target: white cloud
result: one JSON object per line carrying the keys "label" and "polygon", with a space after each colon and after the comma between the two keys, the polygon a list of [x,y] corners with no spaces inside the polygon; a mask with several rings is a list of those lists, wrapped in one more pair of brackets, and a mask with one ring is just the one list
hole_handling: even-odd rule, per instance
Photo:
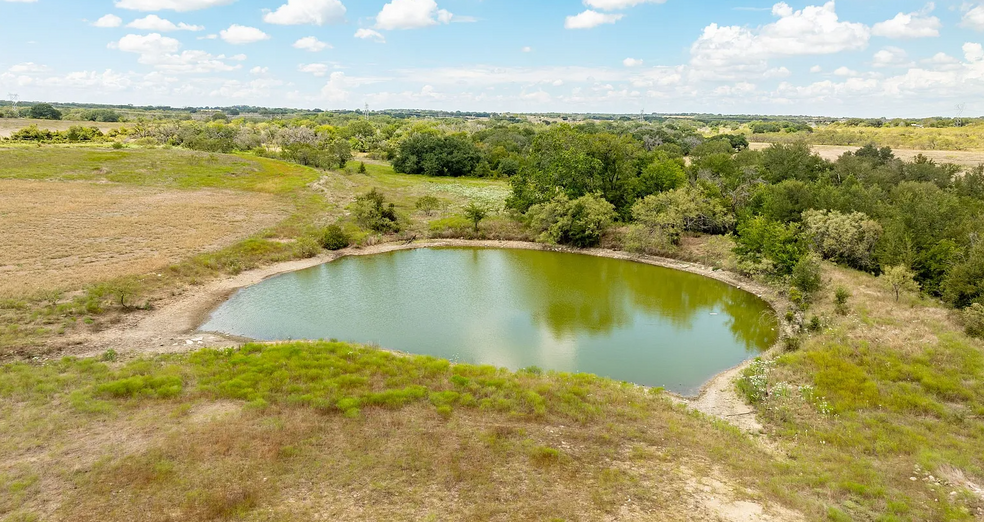
{"label": "white cloud", "polygon": [[329,65],[318,63],[314,63],[310,64],[300,64],[298,67],[298,71],[306,73],[312,74],[317,77],[322,77],[326,75],[329,69]]}
{"label": "white cloud", "polygon": [[261,75],[259,76],[265,75],[269,73],[269,69],[270,68],[266,67],[255,66],[249,71],[251,75]]}
{"label": "white cloud", "polygon": [[116,8],[144,11],[149,11],[172,10],[180,12],[198,10],[218,6],[231,4],[237,0],[116,0],[115,4]]}
{"label": "white cloud", "polygon": [[27,3],[33,3],[38,1],[36,0],[3,0],[7,2]]}
{"label": "white cloud", "polygon": [[457,18],[447,10],[439,9],[435,0],[393,0],[383,6],[383,7],[376,17],[376,28],[385,30],[421,28],[439,24],[447,24]]}
{"label": "white cloud", "polygon": [[227,29],[220,31],[219,36],[228,43],[236,45],[253,43],[269,39],[271,37],[257,28],[233,24]]}
{"label": "white cloud", "polygon": [[789,77],[792,73],[788,68],[784,67],[776,67],[778,68],[773,68],[766,71],[763,76],[767,78],[780,78]]}
{"label": "white cloud", "polygon": [[123,37],[117,42],[110,43],[108,47],[125,52],[136,53],[143,55],[174,53],[179,49],[181,44],[178,40],[169,37],[165,37],[156,32],[148,35],[143,35],[129,34]]}
{"label": "white cloud", "polygon": [[[238,69],[242,66],[226,64],[224,55],[214,56],[204,51],[196,50],[189,50],[177,53],[181,43],[172,38],[163,36],[157,33],[146,35],[128,34],[118,41],[108,44],[109,48],[140,55],[138,62],[145,65],[150,65],[161,70],[177,73],[202,73],[222,71],[229,71]],[[238,55],[229,59],[236,60],[245,59],[245,55]]]}
{"label": "white cloud", "polygon": [[822,55],[866,48],[870,39],[870,29],[863,24],[840,21],[835,9],[835,2],[831,1],[821,6],[809,6],[801,10],[794,10],[784,2],[773,5],[772,14],[780,18],[776,22],[754,29],[737,26],[721,26],[714,24],[707,26],[700,37],[691,47],[691,65],[706,76],[723,78],[739,74],[759,73],[767,69],[769,59],[802,55]]}
{"label": "white cloud", "polygon": [[932,57],[931,58],[922,60],[922,62],[927,64],[934,65],[952,65],[960,63],[958,59],[951,56],[943,52],[939,52]]}
{"label": "white cloud", "polygon": [[331,74],[328,81],[322,89],[321,94],[323,98],[330,102],[337,102],[346,100],[349,95],[348,89],[349,83],[344,73],[337,71]]}
{"label": "white cloud", "polygon": [[312,52],[319,52],[327,48],[331,48],[330,45],[317,39],[317,38],[313,36],[304,37],[296,41],[292,46],[295,48]]}
{"label": "white cloud", "polygon": [[267,12],[262,19],[267,23],[283,25],[300,25],[305,24],[322,25],[344,21],[346,10],[345,6],[338,0],[288,0],[286,4],[282,5],[273,12]]}
{"label": "white cloud", "polygon": [[604,10],[618,10],[627,8],[646,3],[653,3],[660,4],[665,3],[666,0],[584,0],[584,4],[589,7]]}
{"label": "white cloud", "polygon": [[565,29],[588,29],[596,27],[603,24],[613,24],[625,16],[622,14],[606,14],[591,10],[586,10],[576,15],[567,16],[565,20]]}
{"label": "white cloud", "polygon": [[816,65],[810,68],[810,72],[815,74],[818,73],[822,72],[822,68],[820,65]]}
{"label": "white cloud", "polygon": [[385,43],[386,41],[384,36],[380,33],[371,29],[361,28],[356,31],[354,35],[355,38],[364,39],[369,39],[377,42],[378,43]]}
{"label": "white cloud", "polygon": [[36,73],[48,71],[49,67],[31,62],[27,62],[14,65],[9,70],[9,72],[14,73]]}
{"label": "white cloud", "polygon": [[906,39],[930,37],[939,37],[939,31],[942,26],[940,19],[934,16],[928,16],[935,8],[934,4],[930,3],[922,11],[911,13],[898,13],[893,19],[875,24],[872,28],[873,35],[897,39]]}
{"label": "white cloud", "polygon": [[984,31],[984,4],[980,4],[975,7],[967,9],[961,21],[961,26],[979,31]]}
{"label": "white cloud", "polygon": [[973,63],[979,63],[984,61],[984,47],[979,43],[965,43],[962,47],[967,61]]}
{"label": "white cloud", "polygon": [[283,85],[281,80],[265,78],[261,78],[243,82],[236,80],[228,80],[222,83],[220,87],[211,91],[209,95],[214,97],[218,97],[224,99],[255,99],[259,97],[266,97],[271,95],[271,89]]}
{"label": "white cloud", "polygon": [[626,67],[635,67],[640,66],[645,62],[641,59],[629,58],[625,58],[622,63]]}
{"label": "white cloud", "polygon": [[114,28],[119,27],[122,23],[122,19],[115,15],[111,14],[107,14],[92,23],[93,26],[103,28]]}
{"label": "white cloud", "polygon": [[858,72],[849,68],[845,66],[843,66],[836,69],[833,74],[837,76],[850,77],[860,76]]}
{"label": "white cloud", "polygon": [[524,46],[521,50],[521,52],[526,53],[530,53],[533,51],[532,47],[528,46]]}
{"label": "white cloud", "polygon": [[193,31],[200,31],[205,29],[201,26],[191,25],[182,22],[177,25],[166,19],[161,18],[156,15],[151,14],[143,18],[137,19],[127,25],[127,27],[137,29],[161,32],[165,32],[182,30]]}
{"label": "white cloud", "polygon": [[908,65],[910,64],[906,51],[897,47],[887,47],[874,54],[872,65],[875,67],[896,67]]}

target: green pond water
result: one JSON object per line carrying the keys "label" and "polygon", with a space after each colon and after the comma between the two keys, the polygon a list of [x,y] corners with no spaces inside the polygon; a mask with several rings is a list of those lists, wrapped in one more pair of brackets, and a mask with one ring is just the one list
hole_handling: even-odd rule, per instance
{"label": "green pond water", "polygon": [[301,271],[279,275],[239,291],[215,311],[201,329],[260,340],[329,339],[377,345],[384,348],[449,359],[453,361],[518,369],[531,366],[566,372],[585,372],[691,395],[716,373],[734,366],[770,347],[777,337],[777,320],[763,299],[723,283],[697,275],[634,262],[583,255],[543,251],[469,248],[432,248],[346,258]]}

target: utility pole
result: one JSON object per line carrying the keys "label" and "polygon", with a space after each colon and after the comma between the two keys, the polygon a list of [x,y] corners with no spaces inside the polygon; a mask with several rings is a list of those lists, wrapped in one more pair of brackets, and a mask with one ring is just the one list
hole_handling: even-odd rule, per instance
{"label": "utility pole", "polygon": [[365,103],[364,117],[367,122],[369,119],[369,104],[367,103]]}
{"label": "utility pole", "polygon": [[15,93],[8,93],[8,98],[12,101],[12,105],[16,108],[17,105],[19,100],[19,95]]}

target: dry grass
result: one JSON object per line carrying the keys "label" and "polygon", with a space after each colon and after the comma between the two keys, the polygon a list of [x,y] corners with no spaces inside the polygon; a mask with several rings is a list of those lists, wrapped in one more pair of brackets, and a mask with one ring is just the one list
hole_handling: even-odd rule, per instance
{"label": "dry grass", "polygon": [[97,127],[104,133],[124,125],[120,123],[111,123],[83,121],[47,120],[25,119],[4,119],[0,118],[0,138],[4,138],[8,137],[13,133],[19,130],[32,125],[36,125],[40,128],[55,131],[62,131],[67,130],[72,126]]}
{"label": "dry grass", "polygon": [[[984,496],[976,485],[984,482],[984,423],[984,344],[964,335],[956,314],[934,301],[914,294],[904,295],[898,304],[890,288],[874,276],[829,265],[825,271],[828,283],[806,315],[817,317],[821,330],[808,335],[800,350],[780,355],[757,388],[767,390],[758,410],[771,436],[795,461],[803,478],[787,485],[826,498],[830,520],[980,520],[984,515]],[[846,315],[839,314],[834,304],[834,290],[840,286],[851,292]],[[758,372],[753,369],[746,373],[746,380]]]}
{"label": "dry grass", "polygon": [[[939,163],[951,163],[963,166],[974,167],[984,163],[984,152],[976,151],[917,150],[913,149],[893,149],[895,156],[906,161],[910,161],[920,154]],[[811,145],[812,149],[823,158],[834,162],[845,152],[858,150],[859,146],[819,145]],[[760,150],[770,147],[771,143],[751,143],[749,147],[753,150]]]}
{"label": "dry grass", "polygon": [[79,288],[90,283],[121,276],[147,273],[199,253],[224,247],[275,224],[287,214],[284,204],[273,195],[219,190],[172,190],[101,183],[0,180],[0,197],[5,203],[0,213],[0,230],[4,231],[0,253],[0,294],[20,295],[59,288]]}
{"label": "dry grass", "polygon": [[[289,357],[270,374],[255,347],[230,357],[204,354],[106,367],[92,360],[0,368],[0,516],[87,521],[138,520],[687,520],[773,522],[802,520],[777,502],[785,494],[771,483],[784,473],[747,437],[678,408],[660,394],[590,376],[546,375],[449,365],[429,358],[402,358],[352,346],[353,354],[328,365],[304,358],[338,346],[296,343],[269,348]],[[439,392],[406,402],[365,403],[355,415],[344,414],[333,404],[312,406],[283,394],[312,385],[315,373],[357,389],[360,377],[369,377],[375,390],[397,390],[409,381],[432,390],[470,390],[476,395],[442,411]],[[184,391],[165,399],[140,393],[110,397],[98,391],[103,384],[131,373],[181,375]],[[246,381],[254,382],[258,371],[264,375],[255,386],[270,402],[221,399]],[[212,360],[231,361],[216,382],[207,378]],[[488,378],[460,379],[477,371]]]}

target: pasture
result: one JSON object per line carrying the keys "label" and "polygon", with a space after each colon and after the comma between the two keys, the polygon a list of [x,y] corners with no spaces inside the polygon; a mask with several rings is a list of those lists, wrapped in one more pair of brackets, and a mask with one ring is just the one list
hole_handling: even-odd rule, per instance
{"label": "pasture", "polygon": [[176,190],[95,182],[68,182],[0,180],[0,198],[7,202],[0,214],[0,229],[4,230],[3,246],[0,250],[0,286],[7,297],[63,288],[74,289],[115,277],[144,274],[161,269],[194,255],[228,246],[276,224],[288,215],[286,205],[273,195],[214,189]]}
{"label": "pasture", "polygon": [[[951,163],[965,167],[976,167],[984,163],[984,151],[949,150],[893,149],[895,156],[906,161],[912,161],[916,156],[921,155],[939,163]],[[852,152],[857,150],[859,146],[833,145],[823,145],[811,144],[811,148],[824,159],[831,161],[835,161],[846,152]],[[754,142],[749,144],[752,150],[762,150],[769,147],[772,143]]]}
{"label": "pasture", "polygon": [[28,119],[10,119],[0,118],[0,138],[7,138],[13,133],[23,128],[35,125],[43,129],[48,129],[54,131],[64,131],[73,126],[95,127],[104,133],[106,133],[113,129],[119,128],[125,124],[119,123],[112,123],[84,121],[50,120]]}

